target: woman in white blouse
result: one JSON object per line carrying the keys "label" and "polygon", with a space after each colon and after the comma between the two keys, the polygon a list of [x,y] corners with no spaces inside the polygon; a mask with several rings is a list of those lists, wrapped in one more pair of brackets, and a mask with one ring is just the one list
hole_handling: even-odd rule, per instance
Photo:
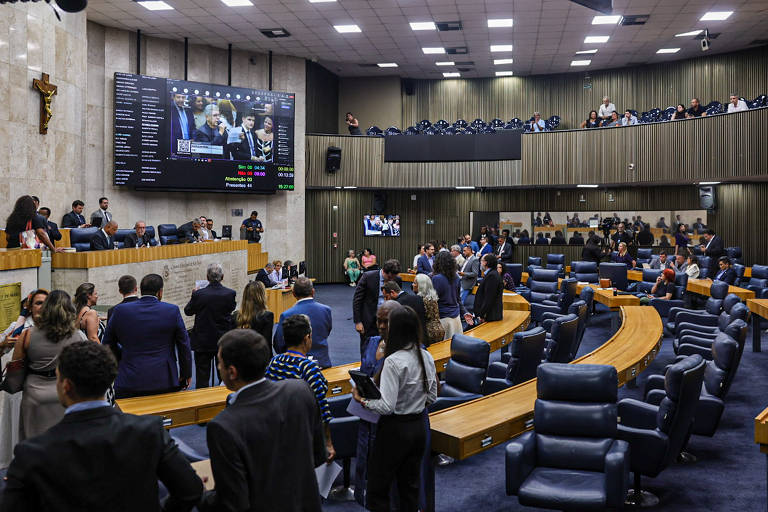
{"label": "woman in white blouse", "polygon": [[698,258],[694,255],[689,255],[685,272],[690,279],[695,279],[699,278],[700,272],[698,265]]}
{"label": "woman in white blouse", "polygon": [[403,512],[414,512],[418,510],[420,466],[426,443],[424,416],[425,407],[435,401],[437,394],[436,370],[433,358],[422,346],[420,338],[421,329],[417,315],[409,306],[390,312],[387,338],[384,344],[384,361],[379,381],[381,399],[363,399],[354,387],[352,396],[366,408],[381,415],[372,452],[368,464],[367,497],[367,509],[374,511],[390,511],[390,490],[392,483],[397,482],[399,498],[399,510]]}

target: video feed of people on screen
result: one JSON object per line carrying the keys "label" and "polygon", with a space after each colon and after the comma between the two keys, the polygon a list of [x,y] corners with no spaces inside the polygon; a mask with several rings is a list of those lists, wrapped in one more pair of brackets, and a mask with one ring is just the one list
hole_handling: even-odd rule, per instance
{"label": "video feed of people on screen", "polygon": [[371,214],[363,216],[364,232],[365,236],[373,236],[400,237],[400,215],[381,215]]}

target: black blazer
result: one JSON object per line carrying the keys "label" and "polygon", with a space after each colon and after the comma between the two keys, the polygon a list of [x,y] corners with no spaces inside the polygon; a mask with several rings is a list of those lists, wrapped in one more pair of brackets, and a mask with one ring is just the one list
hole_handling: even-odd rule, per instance
{"label": "black blazer", "polygon": [[[0,509],[17,512],[79,512],[190,511],[204,493],[202,483],[176,444],[163,427],[160,417],[124,414],[113,407],[100,407],[68,414],[59,422],[42,435],[23,441],[15,447],[14,458],[7,472],[7,482],[0,503]],[[170,495],[162,507],[158,501],[158,479],[163,482]]]}
{"label": "black blazer", "polygon": [[96,234],[94,234],[90,240],[90,250],[96,251],[97,250],[106,250],[114,248],[113,243],[115,238],[106,236],[103,230],[100,229]]}
{"label": "black blazer", "polygon": [[218,283],[209,283],[207,287],[194,291],[190,300],[184,308],[184,313],[188,316],[195,316],[194,325],[191,331],[191,346],[193,351],[216,352],[219,338],[231,328],[231,314],[236,306],[236,292]]}
{"label": "black blazer", "polygon": [[[133,302],[139,299],[139,297],[137,296],[133,296],[129,297],[125,297],[118,305],[126,303]],[[117,305],[115,305],[109,308],[107,314],[107,321],[108,321],[114,309]]]}
{"label": "black blazer", "polygon": [[430,343],[427,337],[426,326],[426,311],[422,297],[404,291],[397,297],[396,301],[402,305],[412,307],[417,315],[421,324],[422,330],[422,341],[427,347]]}
{"label": "black blazer", "polygon": [[722,239],[718,235],[713,236],[709,245],[709,248],[704,251],[705,255],[710,257],[713,261],[713,265],[716,270],[718,268],[716,264],[718,259],[723,256],[726,255]]}
{"label": "black blazer", "polygon": [[[274,320],[274,313],[266,310],[255,316],[250,326],[250,328],[262,335],[266,340],[270,347],[272,346],[272,341],[273,329],[275,325]],[[238,328],[237,323],[237,312],[233,312],[231,318],[231,329],[235,329]]]}
{"label": "black blazer", "polygon": [[[171,113],[171,136],[172,150],[175,154],[177,150],[177,139],[183,139],[183,132],[181,126],[180,114],[178,108],[173,104],[170,109]],[[187,123],[188,139],[192,139],[195,137],[196,129],[194,115],[190,108],[183,108],[181,115],[185,116]]]}
{"label": "black blazer", "polygon": [[484,276],[478,287],[475,297],[474,306],[474,313],[476,317],[482,318],[486,321],[498,321],[503,319],[503,279],[499,275],[495,269],[490,269]]}
{"label": "black blazer", "polygon": [[267,273],[265,269],[261,268],[257,273],[255,280],[259,281],[263,283],[266,289],[268,289],[276,285],[278,283],[273,282]]}
{"label": "black blazer", "polygon": [[554,236],[551,240],[551,245],[567,245],[566,239],[564,237],[560,237]]}
{"label": "black blazer", "polygon": [[602,252],[599,246],[595,246],[585,245],[582,251],[582,261],[587,261],[591,262],[600,263],[602,258]]}
{"label": "black blazer", "polygon": [[[376,313],[378,305],[378,298],[380,291],[380,270],[371,270],[363,273],[359,280],[355,289],[353,300],[353,319],[354,323],[363,323],[365,337],[378,335],[378,330],[376,326]],[[396,281],[402,288],[402,279],[397,275]]]}
{"label": "black blazer", "polygon": [[70,211],[70,212],[64,215],[62,221],[61,228],[76,228],[81,225],[86,223],[85,216],[76,214],[74,211]]}
{"label": "black blazer", "polygon": [[47,226],[46,230],[49,237],[51,241],[58,241],[62,239],[62,236],[60,232],[56,223],[47,220]]}
{"label": "black blazer", "polygon": [[[726,282],[730,285],[734,285],[737,275],[733,268],[728,268],[724,271],[721,271],[718,266],[715,270],[712,278],[718,280]],[[712,270],[711,268],[710,273],[713,273]]]}
{"label": "black blazer", "polygon": [[[513,247],[513,243],[510,239],[505,242],[502,248],[498,248],[495,252],[501,263],[511,263],[512,261]],[[501,252],[499,255],[499,250]]]}
{"label": "black blazer", "polygon": [[180,243],[187,242],[191,242],[199,240],[199,233],[193,229],[193,225],[192,222],[187,222],[177,228],[177,236]]}
{"label": "black blazer", "polygon": [[[126,235],[124,239],[124,248],[134,248],[139,246],[138,241],[138,237],[135,231]],[[151,246],[157,245],[157,241],[153,239],[145,232],[142,238],[142,247]]]}
{"label": "black blazer", "polygon": [[324,459],[324,446],[318,405],[307,383],[301,379],[288,379],[277,382],[266,380],[242,391],[235,401],[214,418],[207,426],[207,441],[216,490],[207,493],[198,508],[201,512],[232,511],[270,512],[274,511],[321,512],[321,504],[314,469]]}

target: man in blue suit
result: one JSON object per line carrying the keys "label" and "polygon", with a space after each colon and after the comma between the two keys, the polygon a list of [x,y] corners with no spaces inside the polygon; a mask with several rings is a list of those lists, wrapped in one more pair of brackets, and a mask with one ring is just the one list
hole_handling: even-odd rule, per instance
{"label": "man in blue suit", "polygon": [[730,259],[726,256],[721,256],[718,260],[718,265],[720,270],[716,272],[714,279],[715,280],[723,281],[733,286],[737,277],[735,270],[731,267],[731,263]]}
{"label": "man in blue suit", "polygon": [[312,332],[312,346],[308,355],[312,356],[323,369],[332,366],[328,349],[328,337],[332,329],[332,317],[331,308],[314,300],[314,289],[311,280],[305,277],[299,277],[293,285],[293,294],[297,301],[295,305],[283,312],[280,316],[280,321],[276,329],[273,340],[274,348],[276,353],[285,353],[286,347],[282,330],[283,320],[293,315],[302,314],[309,315]]}
{"label": "man in blue suit", "polygon": [[423,274],[432,275],[432,265],[434,258],[435,249],[433,245],[427,242],[424,247],[424,253],[418,258],[417,263],[417,274]]}
{"label": "man in blue suit", "polygon": [[115,384],[117,398],[124,398],[172,392],[187,388],[190,382],[192,361],[189,337],[178,307],[172,304],[161,302],[163,289],[163,278],[156,274],[149,274],[143,278],[140,284],[141,298],[137,301],[121,303],[115,307],[108,322],[103,343],[110,347],[119,361],[118,375]]}

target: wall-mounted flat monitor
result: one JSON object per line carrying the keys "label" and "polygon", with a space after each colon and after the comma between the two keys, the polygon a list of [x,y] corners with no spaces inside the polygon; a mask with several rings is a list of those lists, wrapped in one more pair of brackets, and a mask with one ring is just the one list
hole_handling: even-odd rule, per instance
{"label": "wall-mounted flat monitor", "polygon": [[400,237],[400,215],[371,214],[363,216],[363,220],[364,236],[390,237]]}

